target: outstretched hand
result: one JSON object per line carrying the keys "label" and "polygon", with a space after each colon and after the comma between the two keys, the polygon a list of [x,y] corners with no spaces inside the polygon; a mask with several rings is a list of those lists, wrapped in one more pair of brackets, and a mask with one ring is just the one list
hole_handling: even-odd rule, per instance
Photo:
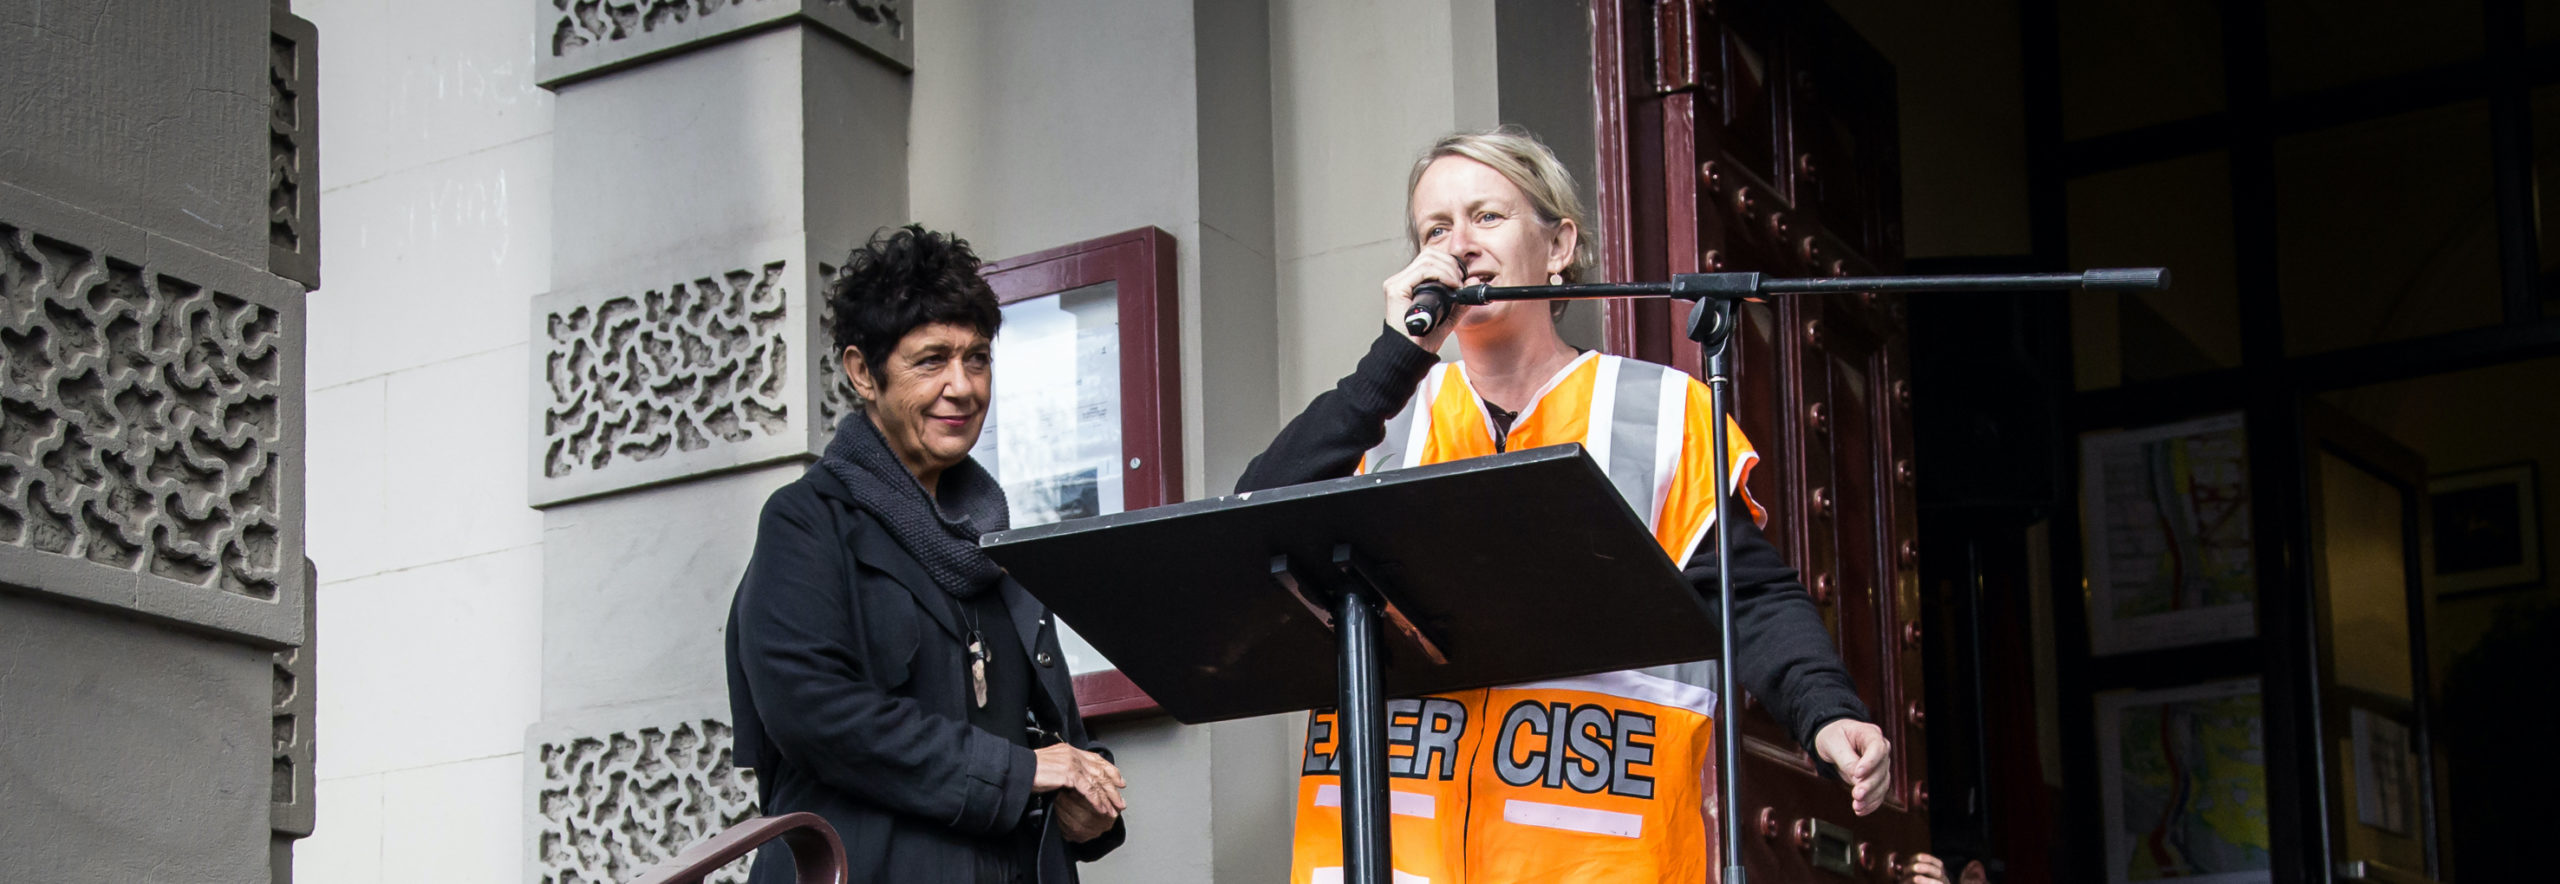
{"label": "outstretched hand", "polygon": [[1830,722],[1817,733],[1814,744],[1817,756],[1838,768],[1843,780],[1849,785],[1854,813],[1861,816],[1871,813],[1880,807],[1891,785],[1890,757],[1891,745],[1879,727],[1871,723],[1842,718]]}

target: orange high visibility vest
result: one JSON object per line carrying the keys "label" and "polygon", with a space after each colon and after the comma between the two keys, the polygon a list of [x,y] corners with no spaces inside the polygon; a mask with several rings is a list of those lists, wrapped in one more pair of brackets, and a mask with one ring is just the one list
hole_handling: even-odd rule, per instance
{"label": "orange high visibility vest", "polygon": [[[1393,876],[1397,884],[1505,884],[1536,881],[1643,882],[1702,879],[1710,864],[1704,806],[1715,697],[1711,690],[1645,672],[1619,672],[1391,701],[1387,729]],[[1716,413],[1706,387],[1673,368],[1588,352],[1563,368],[1515,419],[1501,450],[1580,442],[1674,562],[1685,563],[1712,526],[1714,515],[1710,423]],[[1460,366],[1444,364],[1433,369],[1361,464],[1365,473],[1495,453],[1494,425]],[[1292,884],[1332,884],[1341,880],[1341,821],[1335,716],[1328,712],[1312,715],[1299,783]],[[1728,423],[1728,463],[1738,491],[1758,457],[1738,427]],[[1745,491],[1741,496],[1756,522],[1766,515]]]}

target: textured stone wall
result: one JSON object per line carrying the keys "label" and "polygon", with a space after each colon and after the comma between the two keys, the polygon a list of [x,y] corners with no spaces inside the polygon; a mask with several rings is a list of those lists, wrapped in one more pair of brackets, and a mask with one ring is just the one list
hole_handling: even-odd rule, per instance
{"label": "textured stone wall", "polygon": [[319,177],[317,33],[311,22],[291,14],[279,0],[272,11],[268,56],[269,90],[269,192],[267,220],[270,271],[312,289],[319,288]]}
{"label": "textured stone wall", "polygon": [[739,443],[759,435],[779,436],[788,428],[791,406],[781,398],[789,371],[790,342],[783,327],[788,317],[782,276],[789,262],[779,261],[629,295],[614,295],[594,304],[562,305],[547,313],[544,380],[553,398],[544,415],[543,475],[554,478],[606,469],[618,458],[639,464],[677,452],[701,451],[716,443]]}
{"label": "textured stone wall", "polygon": [[[288,841],[312,835],[316,822],[316,779],[314,771],[317,699],[317,569],[307,560],[301,564],[306,586],[313,588],[304,608],[304,642],[301,646],[274,653],[272,660],[272,759],[270,827],[279,839]],[[282,870],[290,872],[289,862]]]}
{"label": "textured stone wall", "polygon": [[13,584],[278,643],[298,641],[302,630],[300,491],[300,290],[288,282],[84,214],[30,193],[0,189],[0,430],[0,558]]}
{"label": "textured stone wall", "polygon": [[288,880],[292,839],[309,831],[309,701],[298,689],[310,659],[296,652],[311,630],[303,549],[304,285],[276,274],[272,222],[282,222],[304,279],[316,270],[317,242],[294,229],[313,220],[309,198],[313,31],[272,0],[204,0],[177,5],[54,0],[0,5],[0,176],[0,723],[0,879],[110,883],[168,877],[242,884]]}
{"label": "textured stone wall", "polygon": [[[810,453],[821,404],[811,401],[806,354],[825,348],[809,293],[812,282],[804,261],[792,257],[728,262],[714,273],[657,273],[657,281],[602,286],[540,296],[534,303],[534,505],[539,506]],[[759,248],[755,254],[796,254],[796,245]]]}
{"label": "textured stone wall", "polygon": [[[537,741],[534,792],[534,862],[540,884],[608,884],[628,880],[683,850],[757,814],[753,772],[732,767],[732,730],[725,721],[707,717],[593,733],[559,732]],[[752,859],[741,859],[708,879],[716,884],[742,884]]]}
{"label": "textured stone wall", "polygon": [[278,568],[278,455],[269,449],[281,433],[277,310],[171,275],[0,221],[0,350],[7,364],[0,441],[0,542],[260,599],[276,598]]}

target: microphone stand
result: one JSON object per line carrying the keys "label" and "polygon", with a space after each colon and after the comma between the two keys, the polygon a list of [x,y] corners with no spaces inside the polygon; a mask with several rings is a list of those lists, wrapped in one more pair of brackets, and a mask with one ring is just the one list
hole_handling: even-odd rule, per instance
{"label": "microphone stand", "polygon": [[1664,297],[1694,302],[1687,335],[1701,347],[1701,363],[1717,414],[1712,417],[1712,452],[1719,587],[1720,646],[1725,650],[1717,666],[1717,692],[1724,707],[1716,717],[1717,785],[1722,815],[1720,845],[1723,884],[1748,884],[1741,862],[1742,822],[1736,810],[1739,747],[1738,715],[1732,713],[1739,695],[1734,680],[1736,638],[1733,623],[1732,533],[1726,529],[1733,516],[1727,425],[1733,411],[1728,391],[1732,372],[1730,336],[1738,324],[1738,303],[1774,295],[1881,292],[2069,290],[2149,291],[2167,289],[2170,276],[2165,268],[2094,269],[2080,273],[1806,278],[1769,278],[1758,272],[1676,274],[1669,283],[1616,283],[1510,287],[1468,286],[1454,293],[1456,303],[1478,305],[1497,301]]}

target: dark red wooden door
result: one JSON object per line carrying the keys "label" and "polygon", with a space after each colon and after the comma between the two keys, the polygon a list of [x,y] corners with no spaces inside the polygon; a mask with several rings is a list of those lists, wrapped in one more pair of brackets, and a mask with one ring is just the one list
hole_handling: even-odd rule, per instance
{"label": "dark red wooden door", "polygon": [[[1599,110],[1601,229],[1612,279],[1661,279],[1683,271],[1758,270],[1777,276],[1861,275],[1899,270],[1901,241],[1893,72],[1880,55],[1820,4],[1738,0],[1596,0],[1594,28]],[[1911,853],[1927,848],[1925,743],[1905,309],[1896,297],[1834,296],[1746,306],[1735,377],[1738,420],[1765,458],[1749,487],[1770,512],[1767,535],[1803,574],[1868,705],[1894,744],[1895,785],[1882,812],[1853,818],[1844,788],[1822,780],[1782,727],[1746,695],[1739,809],[1755,838],[1743,847],[1746,866],[1758,881],[1892,880]],[[1603,312],[1608,350],[1698,371],[1697,353],[1684,337],[1686,306],[1625,302]]]}

